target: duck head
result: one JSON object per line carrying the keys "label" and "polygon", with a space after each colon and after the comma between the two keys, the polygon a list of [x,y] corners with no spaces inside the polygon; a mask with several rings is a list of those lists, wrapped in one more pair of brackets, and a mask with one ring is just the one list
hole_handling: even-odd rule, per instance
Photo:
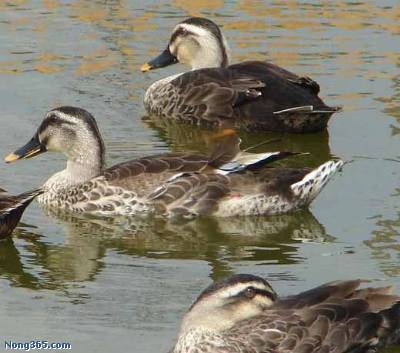
{"label": "duck head", "polygon": [[72,165],[91,168],[94,173],[98,173],[103,167],[104,163],[104,145],[96,122],[94,118],[90,113],[83,109],[69,106],[64,106],[52,110],[48,112],[33,137],[23,146],[12,153],[5,157],[5,162],[10,163],[20,159],[26,159],[31,158],[48,151],[60,152],[67,156],[68,162]]}
{"label": "duck head", "polygon": [[184,332],[190,329],[194,329],[198,328],[213,331],[220,331],[225,330],[231,327],[241,320],[245,320],[260,314],[277,300],[277,295],[267,281],[262,278],[253,275],[245,274],[239,274],[214,283],[204,290],[193,304],[185,316],[182,323],[181,331]]}
{"label": "duck head", "polygon": [[229,63],[229,48],[224,36],[217,25],[210,20],[198,17],[193,17],[180,22],[174,29],[166,49],[158,56],[141,67],[143,72],[171,65],[179,62],[190,66],[192,70],[213,67],[226,67]]}

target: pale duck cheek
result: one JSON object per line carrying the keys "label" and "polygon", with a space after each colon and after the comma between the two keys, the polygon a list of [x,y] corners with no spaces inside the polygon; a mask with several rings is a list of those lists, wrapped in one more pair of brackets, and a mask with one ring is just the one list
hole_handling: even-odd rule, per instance
{"label": "pale duck cheek", "polygon": [[62,146],[62,145],[58,139],[53,138],[49,138],[49,139],[46,144],[46,148],[48,151],[55,152],[63,152],[63,151],[65,148],[65,146]]}

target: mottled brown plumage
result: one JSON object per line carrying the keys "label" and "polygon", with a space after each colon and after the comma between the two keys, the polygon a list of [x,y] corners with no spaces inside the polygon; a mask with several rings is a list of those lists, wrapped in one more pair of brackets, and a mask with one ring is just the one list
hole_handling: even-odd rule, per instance
{"label": "mottled brown plumage", "polygon": [[[263,292],[274,294],[270,285],[265,285],[259,277],[248,275],[237,275],[225,281],[223,286],[216,285],[207,291],[207,295],[202,294],[187,313],[184,319],[178,341],[173,351],[175,353],[293,353],[371,353],[387,345],[399,344],[400,332],[400,296],[390,294],[392,287],[358,289],[365,282],[358,280],[332,282],[299,294],[270,301],[262,300]],[[207,320],[202,320],[201,313],[207,307]],[[225,310],[227,305],[231,306],[230,311]],[[249,295],[249,289],[256,294]]]}
{"label": "mottled brown plumage", "polygon": [[213,215],[223,217],[243,215],[276,214],[283,213],[306,206],[314,199],[330,179],[343,165],[343,161],[329,161],[314,170],[305,168],[293,169],[283,168],[260,170],[263,165],[298,153],[284,152],[250,153],[239,149],[240,138],[231,133],[220,139],[213,153],[209,156],[198,154],[166,154],[144,157],[105,168],[104,157],[105,148],[94,117],[84,109],[72,107],[60,107],[48,113],[32,139],[24,146],[5,158],[8,163],[25,157],[29,158],[49,150],[64,153],[68,159],[66,168],[50,177],[43,186],[44,192],[37,200],[43,204],[76,212],[105,216],[126,215],[134,215],[140,213],[154,213],[165,216],[179,215],[186,217],[201,215]]}
{"label": "mottled brown plumage", "polygon": [[[162,55],[146,64],[142,70],[157,68],[178,62],[186,63],[192,67],[192,71],[166,78],[156,82],[146,92],[144,102],[148,114],[168,119],[174,119],[178,121],[215,126],[240,127],[252,130],[259,129],[272,131],[307,132],[319,131],[325,129],[329,119],[340,108],[327,106],[318,95],[320,89],[318,83],[308,77],[302,77],[270,63],[259,61],[248,61],[228,66],[226,42],[217,25],[210,20],[199,18],[192,18],[179,23],[174,30],[167,48]],[[172,60],[167,60],[168,54]]]}

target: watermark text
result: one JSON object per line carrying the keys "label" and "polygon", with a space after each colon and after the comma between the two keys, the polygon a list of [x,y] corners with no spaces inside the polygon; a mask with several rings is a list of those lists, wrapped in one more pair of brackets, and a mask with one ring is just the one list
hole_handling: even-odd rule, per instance
{"label": "watermark text", "polygon": [[21,350],[25,351],[38,350],[72,350],[72,345],[68,342],[50,342],[46,340],[33,340],[25,342],[21,342],[9,341],[5,340],[4,346],[6,350]]}

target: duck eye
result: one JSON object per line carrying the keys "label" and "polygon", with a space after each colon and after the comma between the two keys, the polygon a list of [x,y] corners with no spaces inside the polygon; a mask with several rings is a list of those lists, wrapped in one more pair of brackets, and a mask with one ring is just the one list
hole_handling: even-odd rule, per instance
{"label": "duck eye", "polygon": [[250,299],[255,297],[256,293],[256,292],[255,288],[251,287],[247,287],[244,293],[244,294],[247,298],[251,298]]}

